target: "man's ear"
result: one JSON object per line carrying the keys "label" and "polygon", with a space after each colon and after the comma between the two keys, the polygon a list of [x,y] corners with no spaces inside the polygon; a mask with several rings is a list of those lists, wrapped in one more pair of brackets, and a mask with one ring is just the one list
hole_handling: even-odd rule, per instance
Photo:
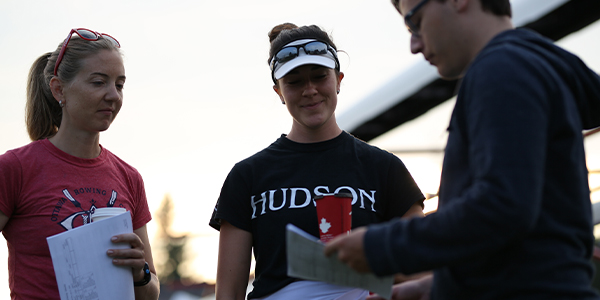
{"label": "man's ear", "polygon": [[277,85],[273,85],[273,89],[277,94],[279,96],[282,103],[283,104],[285,105],[285,101],[280,91],[278,86]]}
{"label": "man's ear", "polygon": [[[471,3],[469,3],[473,0],[448,0],[450,1],[454,9],[458,12],[464,12]],[[474,0],[477,1],[479,0]]]}
{"label": "man's ear", "polygon": [[61,81],[56,77],[53,77],[50,82],[49,85],[50,85],[50,89],[54,98],[58,101],[64,103],[63,85]]}

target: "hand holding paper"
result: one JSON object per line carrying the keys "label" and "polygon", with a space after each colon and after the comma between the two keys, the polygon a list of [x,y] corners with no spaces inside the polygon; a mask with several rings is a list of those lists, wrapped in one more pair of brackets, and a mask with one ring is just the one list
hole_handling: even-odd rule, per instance
{"label": "hand holding paper", "polygon": [[382,277],[378,277],[371,273],[358,273],[343,263],[338,260],[337,255],[332,255],[328,257],[324,255],[324,245],[316,238],[312,236],[293,225],[289,224],[287,226],[286,242],[287,248],[288,276],[302,279],[320,281],[345,286],[362,288],[376,293],[385,298],[390,299],[393,280],[393,276]]}
{"label": "hand holding paper", "polygon": [[363,246],[363,241],[366,230],[365,226],[353,230],[347,235],[342,235],[338,236],[331,241],[325,244],[324,254],[328,257],[336,253],[339,260],[358,272],[365,273],[371,272],[370,268],[366,259]]}
{"label": "hand holding paper", "polygon": [[130,267],[133,269],[134,281],[141,281],[144,277],[144,273],[143,269],[145,265],[144,249],[144,245],[139,236],[134,233],[124,233],[112,237],[111,241],[117,245],[122,244],[127,244],[131,246],[121,249],[113,247],[107,251],[107,255],[113,259],[113,265],[120,266]]}
{"label": "hand holding paper", "polygon": [[128,234],[133,232],[130,213],[126,212],[111,218],[81,226],[73,229],[47,238],[61,298],[62,299],[134,299],[133,277],[130,267],[122,267],[113,265],[111,258],[106,255],[107,249],[131,249],[129,244],[115,244],[111,242],[111,237],[120,234]]}

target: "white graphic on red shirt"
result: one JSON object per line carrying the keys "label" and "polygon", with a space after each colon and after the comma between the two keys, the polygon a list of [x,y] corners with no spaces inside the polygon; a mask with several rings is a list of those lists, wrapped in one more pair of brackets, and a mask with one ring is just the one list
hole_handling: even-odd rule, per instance
{"label": "white graphic on red shirt", "polygon": [[[95,202],[94,200],[89,210],[82,209],[81,203],[74,198],[67,189],[63,189],[62,191],[65,196],[73,205],[81,210],[81,211],[72,214],[59,223],[62,227],[68,230],[75,228],[75,222],[77,217],[81,216],[83,225],[91,222],[91,217],[96,209]],[[107,207],[113,207],[115,203],[117,196],[117,192],[113,190],[111,194],[111,197],[107,204]]]}

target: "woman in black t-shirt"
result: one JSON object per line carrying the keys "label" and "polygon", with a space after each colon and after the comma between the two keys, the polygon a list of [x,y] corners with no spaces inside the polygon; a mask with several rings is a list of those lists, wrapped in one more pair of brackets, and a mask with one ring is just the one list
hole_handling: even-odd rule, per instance
{"label": "woman in black t-shirt", "polygon": [[252,251],[256,260],[254,287],[248,299],[364,299],[369,293],[363,290],[288,277],[286,272],[285,225],[291,223],[318,238],[318,225],[313,197],[321,194],[344,192],[352,194],[352,227],[387,221],[395,217],[422,215],[422,194],[402,162],[392,154],[367,144],[342,131],[336,121],[335,112],[340,85],[344,75],[340,70],[336,47],[327,33],[315,25],[298,27],[288,22],[272,29],[269,34],[271,46],[269,63],[275,91],[293,118],[291,131],[260,152],[236,164],[225,181],[210,224],[220,231],[219,257],[217,276],[217,299],[245,299]]}

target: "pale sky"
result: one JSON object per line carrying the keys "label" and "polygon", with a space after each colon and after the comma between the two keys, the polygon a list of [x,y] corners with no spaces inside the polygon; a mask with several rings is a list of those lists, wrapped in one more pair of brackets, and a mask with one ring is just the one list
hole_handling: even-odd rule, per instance
{"label": "pale sky", "polygon": [[[338,114],[423,57],[409,54],[408,36],[402,20],[388,0],[316,0],[294,1],[287,0],[231,1],[154,1],[113,0],[105,1],[42,1],[0,0],[0,79],[0,127],[4,129],[0,142],[0,153],[29,143],[24,122],[26,77],[32,62],[45,52],[53,51],[64,39],[72,28],[82,27],[109,34],[121,42],[127,76],[121,112],[109,130],[101,134],[100,143],[136,168],[144,178],[150,210],[154,213],[166,193],[170,194],[175,202],[176,212],[175,230],[197,235],[192,247],[196,258],[190,267],[200,273],[200,278],[210,281],[215,279],[218,233],[207,225],[223,181],[233,164],[266,147],[291,127],[291,117],[274,92],[267,63],[269,45],[267,34],[272,27],[283,22],[291,22],[300,25],[319,25],[332,35],[337,47],[348,54],[340,53],[344,78],[338,101]],[[565,47],[579,54],[599,71],[600,61],[595,57],[599,51],[600,26],[596,24],[585,32],[585,36],[569,42]],[[397,139],[383,138],[374,143],[383,147],[402,149],[424,138],[413,129],[432,125],[420,120],[407,125],[412,131],[401,129]],[[451,104],[434,112],[437,126],[433,125],[433,144],[443,147],[445,141],[444,132]],[[406,164],[416,177],[417,168],[431,170],[434,189],[439,177],[439,166],[418,158]],[[8,294],[6,267],[0,267],[0,298]],[[0,261],[6,262],[6,246],[0,248]],[[148,226],[151,240],[157,227],[151,222]]]}

